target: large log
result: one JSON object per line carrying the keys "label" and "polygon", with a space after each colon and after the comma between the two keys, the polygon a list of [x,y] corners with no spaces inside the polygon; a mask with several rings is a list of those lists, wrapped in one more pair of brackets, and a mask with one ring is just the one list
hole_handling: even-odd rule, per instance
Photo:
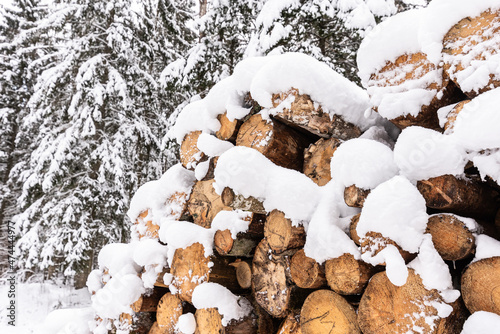
{"label": "large log", "polygon": [[229,256],[249,257],[252,255],[255,248],[258,243],[263,238],[264,232],[264,224],[266,217],[260,214],[251,214],[247,219],[249,222],[248,230],[245,232],[241,232],[237,234],[236,239],[233,239],[230,230],[218,230],[214,236],[214,245],[217,251],[220,255]]}
{"label": "large log", "polygon": [[227,258],[216,256],[205,257],[205,251],[203,245],[196,243],[184,249],[179,248],[175,251],[172,262],[171,273],[173,276],[172,284],[177,290],[178,295],[181,300],[191,303],[192,294],[195,287],[204,282],[212,282],[221,284],[232,291],[241,292],[234,269],[229,265],[230,260]]}
{"label": "large log", "polygon": [[290,249],[303,247],[305,243],[306,234],[303,226],[294,226],[290,219],[285,218],[284,213],[276,209],[269,214],[266,220],[264,227],[264,235],[271,249],[276,253],[280,253]]}
{"label": "large log", "polygon": [[421,333],[438,334],[453,334],[460,333],[462,325],[466,317],[466,313],[459,299],[451,305],[455,310],[446,318],[438,317],[438,311],[433,305],[444,302],[441,296],[437,290],[427,290],[423,284],[421,278],[410,268],[406,284],[400,287],[393,285],[387,277],[385,272],[375,274],[370,281],[360,301],[358,312],[358,319],[361,330],[365,334],[401,334],[414,332],[414,328],[419,328]]}
{"label": "large log", "polygon": [[182,303],[178,296],[170,293],[166,293],[159,301],[156,315],[157,321],[158,326],[162,333],[171,334],[175,333],[175,327],[177,323],[180,316],[182,315],[183,311]]}
{"label": "large log", "polygon": [[187,134],[184,138],[181,144],[180,151],[180,161],[183,167],[193,171],[199,162],[206,161],[207,157],[204,153],[199,150],[197,145],[198,139],[202,132],[200,131],[195,131]]}
{"label": "large log", "polygon": [[479,311],[483,311],[492,312],[500,315],[500,257],[493,257],[480,260],[469,265],[463,274],[461,280],[462,283],[461,288],[463,299],[468,310],[472,313]]}
{"label": "large log", "polygon": [[303,173],[314,181],[318,186],[323,186],[331,180],[331,172],[330,163],[334,153],[343,141],[333,137],[329,139],[322,138],[315,143],[310,145],[304,152],[304,160]]}
{"label": "large log", "polygon": [[195,313],[195,317],[197,326],[196,329],[195,334],[224,334],[224,329],[221,320],[221,316],[217,310],[217,308],[209,308],[207,309],[198,309]]}
{"label": "large log", "polygon": [[259,113],[250,117],[241,127],[237,137],[236,146],[244,146],[254,148],[265,156],[275,164],[283,167],[302,171],[303,163],[303,150],[309,145],[310,140],[302,134],[274,120],[263,120]]}
{"label": "large log", "polygon": [[230,210],[230,208],[224,205],[221,198],[215,191],[213,187],[214,179],[210,180],[204,181],[198,181],[194,186],[190,197],[187,204],[187,210],[192,217],[194,223],[206,228],[210,228],[212,221],[219,212],[223,210]]}
{"label": "large log", "polygon": [[366,199],[366,198],[370,192],[370,189],[364,189],[360,188],[355,185],[351,185],[351,186],[345,188],[344,193],[344,200],[347,206],[353,207],[362,208]]}
{"label": "large log", "polygon": [[223,189],[221,195],[222,203],[226,206],[230,207],[234,210],[240,210],[252,212],[258,214],[267,214],[267,212],[264,208],[263,203],[257,199],[251,196],[247,198],[242,195],[235,194],[233,190],[228,187]]}
{"label": "large log", "polygon": [[362,334],[359,328],[355,309],[342,297],[333,291],[327,290],[317,290],[309,295],[305,301],[301,309],[301,314],[300,318],[301,330],[303,334],[322,334],[326,333],[335,334]]}
{"label": "large log", "polygon": [[449,214],[437,214],[429,217],[426,232],[432,234],[432,241],[436,250],[444,260],[456,261],[470,256],[474,253],[475,245],[475,238],[472,232],[467,228],[466,224],[457,217],[457,216]]}
{"label": "large log", "polygon": [[439,210],[449,212],[468,217],[474,217],[492,219],[495,215],[498,208],[498,204],[497,200],[498,194],[479,180],[471,178],[460,178],[450,175],[442,175],[442,176],[431,178],[427,180],[422,180],[417,182],[417,187],[424,198],[428,207]]}
{"label": "large log", "polygon": [[292,280],[298,287],[306,289],[316,289],[322,287],[326,285],[325,268],[313,259],[306,256],[305,252],[302,248],[294,254],[291,259],[290,264],[290,273]]}
{"label": "large log", "polygon": [[297,310],[290,312],[286,318],[284,319],[279,328],[277,334],[302,334],[302,332],[300,326],[300,312]]}
{"label": "large log", "polygon": [[290,126],[302,131],[306,131],[312,134],[325,138],[334,137],[345,140],[361,136],[361,131],[357,126],[342,119],[342,117],[335,115],[331,116],[323,111],[322,107],[312,101],[309,95],[299,94],[298,89],[293,88],[287,91],[277,94],[273,94],[272,99],[274,109],[278,107],[282,102],[288,99],[293,99],[289,108],[284,108],[276,114],[276,118]]}
{"label": "large log", "polygon": [[325,274],[329,287],[334,291],[342,295],[353,295],[362,293],[368,282],[375,272],[375,268],[369,264],[361,260],[356,260],[353,255],[347,253],[337,258],[327,260],[325,264]]}
{"label": "large log", "polygon": [[475,82],[481,86],[472,88],[462,85],[466,82],[463,75],[466,70],[473,73],[482,63],[493,55],[498,55],[498,51],[500,44],[496,38],[497,34],[500,33],[500,11],[494,11],[488,10],[473,18],[469,17],[463,19],[453,26],[443,38],[444,68],[448,75],[462,90],[468,96],[472,98],[484,92],[500,86],[500,81],[498,75],[498,69],[491,68],[491,66],[482,66],[480,71],[489,70],[489,73],[485,73],[487,77]]}

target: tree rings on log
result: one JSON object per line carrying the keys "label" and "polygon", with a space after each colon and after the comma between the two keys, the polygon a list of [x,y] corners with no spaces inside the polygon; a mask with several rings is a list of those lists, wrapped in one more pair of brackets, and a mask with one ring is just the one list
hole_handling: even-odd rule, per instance
{"label": "tree rings on log", "polygon": [[195,131],[187,134],[184,138],[181,145],[180,150],[180,161],[183,167],[190,170],[194,170],[198,163],[203,161],[207,159],[204,153],[199,150],[197,145],[198,139],[202,132],[200,131]]}
{"label": "tree rings on log", "polygon": [[304,246],[306,237],[304,226],[293,226],[291,220],[286,218],[283,212],[275,209],[268,216],[264,226],[264,235],[271,249],[276,253],[280,253],[289,249],[300,248]]}
{"label": "tree rings on log", "polygon": [[263,203],[257,199],[251,196],[247,198],[242,195],[235,194],[233,190],[228,187],[225,187],[221,194],[222,203],[226,206],[230,207],[234,210],[239,210],[252,212],[258,214],[267,214],[267,212],[264,208]]}
{"label": "tree rings on log", "polygon": [[179,318],[183,312],[182,303],[178,296],[170,293],[167,293],[159,300],[156,316],[159,329],[163,331],[160,333],[175,333],[175,327],[177,323]]}
{"label": "tree rings on log", "polygon": [[236,119],[232,121],[229,120],[226,113],[216,116],[221,125],[220,129],[214,134],[218,139],[228,141],[235,143],[238,131],[242,123],[241,121]]}
{"label": "tree rings on log", "polygon": [[362,208],[366,199],[366,198],[370,192],[370,189],[363,189],[353,185],[350,186],[345,188],[344,193],[344,200],[347,206],[353,207]]}
{"label": "tree rings on log", "polygon": [[255,149],[261,153],[278,166],[302,171],[303,165],[303,152],[310,142],[305,136],[281,123],[270,119],[264,121],[259,113],[250,117],[241,127],[236,140],[236,145],[250,147]]}
{"label": "tree rings on log", "polygon": [[[396,247],[404,260],[405,260],[406,264],[415,258],[416,254],[411,253],[403,249],[394,241],[388,238],[384,237],[381,233],[375,232],[368,232],[364,238],[360,239],[362,253],[369,253],[373,256],[377,255],[381,251],[387,247],[388,245],[392,245]],[[385,266],[385,264],[380,264]]]}
{"label": "tree rings on log", "polygon": [[193,222],[198,225],[207,228],[211,228],[211,222],[220,211],[225,210],[229,210],[230,208],[225,206],[222,202],[221,196],[218,195],[213,187],[214,180],[200,181],[196,182],[194,186],[190,197],[187,204],[187,209],[189,213],[193,218]]}
{"label": "tree rings on log", "polygon": [[196,310],[195,314],[195,318],[197,326],[196,329],[195,334],[224,334],[224,329],[222,325],[221,316],[216,308],[209,308],[207,309],[200,309]]}
{"label": "tree rings on log", "polygon": [[333,137],[329,139],[322,138],[315,143],[306,148],[304,152],[304,160],[303,173],[314,181],[318,186],[323,186],[331,180],[331,172],[330,163],[334,153],[343,141]]}
{"label": "tree rings on log", "polygon": [[286,100],[294,100],[277,113],[275,117],[286,124],[299,130],[306,131],[312,134],[326,138],[333,137],[345,140],[359,137],[361,134],[361,130],[353,124],[345,121],[339,116],[335,115],[331,116],[327,113],[323,112],[322,107],[310,99],[310,95],[300,94],[298,89],[292,88],[289,91],[277,94],[273,94],[272,99],[273,107],[276,108]]}
{"label": "tree rings on log", "polygon": [[343,297],[330,290],[317,290],[309,295],[302,306],[300,320],[302,334],[322,334],[326,333],[335,334],[361,334],[357,319],[356,311]]}
{"label": "tree rings on log", "polygon": [[302,334],[302,332],[300,326],[300,312],[296,311],[291,311],[281,324],[278,330],[277,334]]}
{"label": "tree rings on log", "polygon": [[294,254],[291,259],[290,264],[290,273],[292,280],[298,287],[306,289],[316,289],[322,287],[326,284],[325,271],[323,266],[322,266],[315,260],[305,255],[305,251],[301,249]]}
{"label": "tree rings on log", "polygon": [[347,254],[347,253],[337,258],[327,260],[325,264],[325,274],[329,287],[336,292],[343,295],[353,295],[362,293],[367,283],[375,272],[375,268],[371,265],[361,260],[356,260],[352,254]]}
{"label": "tree rings on log", "polygon": [[500,257],[493,257],[491,258],[486,258],[470,264],[462,275],[461,284],[462,282],[461,288],[463,299],[468,310],[472,313],[479,311],[483,311],[492,312],[500,315]]}
{"label": "tree rings on log", "polygon": [[[473,18],[468,17],[461,20],[447,32],[443,39],[444,68],[448,75],[462,90],[466,95],[472,98],[484,92],[500,86],[500,73],[496,70],[482,64],[487,64],[486,60],[490,57],[499,53],[500,43],[496,37],[500,32],[500,11],[494,11],[488,10]],[[467,85],[462,72],[466,70],[475,74],[478,70],[479,66],[481,70],[490,69],[490,73],[484,73],[479,87],[471,87]]]}
{"label": "tree rings on log", "polygon": [[449,214],[437,214],[429,217],[426,232],[431,234],[433,243],[436,250],[444,260],[456,261],[467,257],[473,254],[475,247],[475,238],[473,234],[461,220],[457,216]]}
{"label": "tree rings on log", "polygon": [[235,267],[237,280],[240,287],[244,289],[248,289],[251,288],[252,278],[252,264],[246,261],[242,261],[241,259],[238,259],[234,262],[229,264],[234,267]]}

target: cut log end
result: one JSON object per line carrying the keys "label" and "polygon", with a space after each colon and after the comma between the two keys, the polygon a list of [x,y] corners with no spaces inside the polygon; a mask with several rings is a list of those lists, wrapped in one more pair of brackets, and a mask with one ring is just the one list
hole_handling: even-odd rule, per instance
{"label": "cut log end", "polygon": [[353,185],[350,186],[345,188],[344,193],[344,200],[347,206],[353,207],[362,208],[366,199],[371,190],[367,189],[363,189]]}
{"label": "cut log end", "polygon": [[323,186],[331,180],[331,172],[330,163],[334,153],[342,141],[333,137],[329,139],[322,138],[315,143],[310,145],[304,152],[304,162],[303,173],[314,181],[318,186]]}
{"label": "cut log end", "polygon": [[170,293],[166,293],[160,300],[158,304],[157,312],[156,316],[158,326],[162,333],[174,333],[175,327],[177,323],[179,318],[182,314],[183,310],[181,301],[177,296]]}
{"label": "cut log end", "polygon": [[202,132],[200,131],[195,131],[186,135],[183,140],[180,149],[180,161],[183,167],[190,170],[194,170],[198,163],[203,161],[207,159],[204,153],[199,150],[197,145],[198,139]]}
{"label": "cut log end", "polygon": [[362,293],[367,283],[375,272],[375,268],[372,266],[360,260],[356,260],[352,254],[343,254],[341,257],[327,260],[325,264],[325,273],[328,284],[333,291],[343,295],[353,295]]}
{"label": "cut log end", "polygon": [[500,257],[493,257],[480,260],[469,265],[468,267],[462,276],[462,295],[467,309],[472,313],[479,311],[483,311],[492,312],[500,315]]}
{"label": "cut log end", "polygon": [[291,259],[290,264],[290,273],[292,280],[298,287],[306,289],[316,289],[326,285],[326,280],[325,275],[324,268],[313,259],[306,256],[305,252],[302,248],[294,254]]}
{"label": "cut log end", "polygon": [[230,121],[227,116],[227,113],[216,116],[221,125],[220,129],[214,135],[219,139],[235,143],[238,131],[242,123],[241,121],[237,120]]}
{"label": "cut log end", "polygon": [[197,326],[196,329],[195,334],[224,334],[224,329],[222,325],[221,316],[216,308],[209,308],[207,309],[200,309],[196,310],[195,314],[195,318]]}
{"label": "cut log end", "polygon": [[272,250],[276,253],[280,253],[290,249],[303,247],[305,243],[305,230],[303,226],[293,226],[291,220],[286,218],[285,217],[284,213],[278,210],[273,210],[267,218],[264,228],[264,235]]}
{"label": "cut log end", "polygon": [[218,195],[213,187],[215,180],[202,181],[198,181],[194,186],[190,197],[187,204],[187,210],[192,217],[195,224],[207,228],[211,228],[211,222],[220,211],[225,210],[229,210],[230,208],[225,206],[222,201],[221,196]]}

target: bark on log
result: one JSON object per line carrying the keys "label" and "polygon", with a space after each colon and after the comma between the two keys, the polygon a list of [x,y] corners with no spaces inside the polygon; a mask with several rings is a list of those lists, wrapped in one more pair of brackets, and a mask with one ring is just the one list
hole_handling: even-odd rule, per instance
{"label": "bark on log", "polygon": [[226,113],[216,116],[221,125],[220,129],[214,135],[219,139],[235,143],[238,131],[242,123],[242,121],[236,119],[232,121],[229,120]]}
{"label": "bark on log", "polygon": [[250,147],[255,149],[261,153],[278,166],[302,171],[303,163],[303,150],[310,144],[310,140],[300,133],[279,122],[272,120],[263,120],[259,113],[250,117],[241,127],[236,140],[236,145]]}
{"label": "bark on log", "polygon": [[331,117],[328,113],[323,112],[322,107],[313,102],[309,95],[299,94],[298,89],[292,88],[289,91],[277,94],[273,94],[272,99],[274,109],[279,106],[284,100],[292,100],[291,104],[289,108],[285,107],[276,114],[276,118],[290,126],[302,131],[306,131],[312,134],[325,138],[335,137],[344,140],[355,138],[360,136],[362,132],[357,126],[342,119],[342,117],[335,115]]}
{"label": "bark on log", "polygon": [[237,282],[235,271],[229,264],[230,261],[226,258],[216,256],[206,257],[204,247],[200,243],[196,243],[184,249],[176,249],[172,262],[171,272],[173,276],[172,284],[178,291],[179,298],[184,301],[191,303],[192,294],[195,287],[204,282],[211,282],[218,283],[235,292],[242,291]]}
{"label": "bark on log", "polygon": [[241,259],[238,259],[234,262],[229,264],[234,267],[236,271],[236,276],[238,283],[242,289],[247,289],[251,288],[252,278],[252,266],[250,262],[246,261],[242,261]]}
{"label": "bark on log", "polygon": [[431,305],[435,302],[445,303],[437,290],[427,290],[423,284],[421,278],[410,268],[406,285],[400,287],[393,285],[387,277],[385,272],[375,274],[369,282],[360,302],[358,312],[358,319],[361,330],[365,334],[400,334],[413,332],[415,326],[421,329],[423,333],[448,334],[455,334],[461,332],[461,327],[466,317],[466,313],[459,299],[451,305],[454,309],[451,315],[446,318],[439,318],[437,309]]}
{"label": "bark on log", "polygon": [[431,234],[433,243],[436,250],[444,260],[456,261],[470,256],[474,253],[475,245],[475,238],[473,234],[457,216],[449,214],[437,214],[429,217],[426,232]]}
{"label": "bark on log", "polygon": [[316,289],[322,287],[326,285],[325,268],[313,259],[306,256],[305,252],[302,248],[294,254],[291,259],[290,264],[290,273],[292,280],[298,287],[306,289]]}
{"label": "bark on log", "polygon": [[156,315],[157,319],[158,326],[162,333],[174,334],[175,328],[179,318],[183,314],[182,302],[177,295],[174,295],[170,293],[166,293],[160,300],[158,306]]}
{"label": "bark on log", "polygon": [[284,213],[275,209],[269,215],[266,220],[264,227],[264,235],[274,253],[280,253],[290,249],[303,247],[305,243],[306,234],[303,226],[293,226],[290,219],[285,218]]}
{"label": "bark on log", "polygon": [[219,254],[225,256],[229,256],[250,257],[253,253],[257,244],[263,238],[264,232],[264,224],[266,217],[263,215],[257,214],[253,214],[248,218],[249,222],[248,230],[245,232],[241,232],[237,234],[236,239],[233,239],[229,230],[218,230],[214,236],[214,246]]}
{"label": "bark on log", "polygon": [[334,153],[343,141],[333,137],[329,139],[322,138],[315,143],[310,145],[304,152],[304,160],[303,173],[314,181],[318,186],[323,186],[331,180],[331,174],[330,163]]}
{"label": "bark on log", "polygon": [[350,186],[345,188],[344,193],[344,200],[347,206],[353,207],[362,208],[366,199],[371,190],[367,189],[363,189],[353,185]]}
{"label": "bark on log", "polygon": [[356,311],[345,299],[333,291],[327,290],[317,290],[308,296],[302,307],[300,321],[302,334],[322,334],[326,333],[337,334],[361,334],[357,319]]}
{"label": "bark on log", "polygon": [[183,167],[190,170],[194,170],[198,163],[206,160],[207,158],[205,154],[198,149],[197,145],[198,139],[202,132],[200,131],[195,131],[187,134],[184,138],[181,144],[180,151],[180,161]]}
{"label": "bark on log", "polygon": [[482,93],[500,86],[500,81],[498,78],[498,73],[490,69],[489,77],[489,81],[481,83],[481,87],[475,87],[472,91],[465,88],[459,79],[461,71],[472,69],[471,66],[474,62],[481,62],[498,53],[500,43],[493,38],[500,32],[500,11],[494,11],[488,10],[473,18],[468,17],[461,20],[454,26],[450,29],[443,39],[444,69],[448,75],[464,92],[468,96],[472,98]]}
{"label": "bark on log", "polygon": [[465,100],[456,104],[452,109],[447,115],[446,118],[446,122],[444,126],[444,129],[446,134],[450,134],[453,132],[454,124],[458,115],[465,105],[471,101],[472,100]]}
{"label": "bark on log", "polygon": [[148,295],[143,295],[142,297],[142,301],[138,310],[133,310],[136,312],[156,312],[160,300],[163,296],[164,295],[170,291],[166,288],[159,287],[155,287]]}
{"label": "bark on log", "polygon": [[351,220],[349,228],[349,233],[352,240],[353,240],[359,247],[361,244],[360,238],[356,230],[360,217],[360,215],[362,214],[358,213],[351,218]]}
{"label": "bark on log", "polygon": [[221,320],[221,316],[217,310],[217,308],[209,308],[207,309],[198,309],[195,313],[195,317],[197,326],[196,329],[195,334],[224,334],[224,329]]}
{"label": "bark on log", "polygon": [[230,210],[230,208],[224,205],[221,198],[215,191],[213,187],[215,180],[202,181],[198,181],[194,186],[190,197],[187,204],[187,209],[189,213],[193,218],[193,222],[198,225],[210,229],[213,218],[222,210]]}
{"label": "bark on log", "polygon": [[214,173],[217,163],[219,157],[211,157],[209,161],[209,166],[207,171],[205,175],[201,180],[202,181],[206,181],[211,180],[215,178]]}
{"label": "bark on log", "polygon": [[[411,81],[419,80],[430,72],[437,70],[435,65],[430,62],[424,53],[418,53],[401,55],[394,62],[389,62],[379,71],[371,76],[370,80],[371,84],[379,89],[390,86],[394,87],[406,85]],[[429,104],[422,106],[418,116],[407,115],[398,117],[390,120],[393,124],[402,129],[412,125],[416,125],[441,131],[437,114],[437,110],[442,107],[448,105],[458,102],[463,99],[463,95],[453,82],[443,75],[442,82],[437,83],[433,82],[426,87],[422,87],[430,91],[435,90],[436,94]]]}
{"label": "bark on log", "polygon": [[289,309],[292,290],[292,288],[287,279],[287,271],[289,267],[288,258],[284,256],[273,255],[269,244],[265,238],[259,244],[256,249],[252,265],[252,286],[253,294],[257,303],[273,317],[281,318],[286,316]]}
{"label": "bark on log", "polygon": [[375,268],[371,265],[360,260],[356,260],[353,255],[347,253],[337,258],[327,260],[325,264],[325,274],[329,287],[334,291],[342,295],[353,295],[362,293],[368,282],[375,272]]}
{"label": "bark on log", "polygon": [[[375,232],[368,232],[364,238],[360,239],[361,245],[361,249],[362,253],[371,253],[373,257],[388,246],[386,245],[394,245],[398,250],[405,262],[408,263],[415,258],[416,254],[411,253],[401,248],[397,243],[390,239],[385,237],[381,233]],[[381,264],[381,265],[385,266],[385,263]]]}
{"label": "bark on log", "polygon": [[300,325],[300,312],[298,311],[293,311],[289,313],[289,314],[285,319],[280,326],[278,331],[277,334],[302,334],[301,328]]}
{"label": "bark on log", "polygon": [[480,181],[476,179],[459,179],[451,175],[444,175],[438,177],[422,180],[417,182],[417,188],[426,200],[426,205],[431,208],[449,212],[468,217],[474,217],[492,219],[498,210],[497,193]]}
{"label": "bark on log", "polygon": [[162,272],[158,274],[156,282],[154,284],[155,287],[164,288],[168,288],[168,285],[165,284],[163,279],[165,274],[170,273],[170,269],[168,266],[163,268]]}
{"label": "bark on log", "polygon": [[494,257],[490,258],[486,258],[470,264],[462,276],[462,287],[461,287],[463,299],[468,310],[472,313],[479,311],[483,311],[492,312],[500,315],[500,257]]}
{"label": "bark on log", "polygon": [[240,210],[252,212],[258,214],[267,214],[267,212],[264,208],[263,203],[257,199],[251,196],[247,198],[241,195],[235,194],[233,190],[227,187],[225,187],[221,194],[222,203],[226,206],[230,207],[234,210]]}

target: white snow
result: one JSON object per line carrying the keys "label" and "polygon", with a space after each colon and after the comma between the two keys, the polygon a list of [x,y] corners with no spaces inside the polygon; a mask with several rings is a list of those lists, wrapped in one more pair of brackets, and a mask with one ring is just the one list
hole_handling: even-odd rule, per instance
{"label": "white snow", "polygon": [[134,262],[133,257],[133,253],[134,249],[133,244],[117,243],[113,243],[107,245],[103,247],[99,253],[98,258],[98,263],[101,270],[107,269],[108,273],[107,277],[108,276],[114,276],[119,273],[124,274],[135,274],[139,273],[142,268]]}
{"label": "white snow", "polygon": [[179,333],[186,334],[194,334],[196,329],[196,323],[195,316],[191,313],[187,313],[180,316],[176,325],[176,329],[177,329]]}
{"label": "white snow", "polygon": [[481,234],[475,236],[476,246],[476,252],[473,261],[474,262],[484,259],[494,257],[500,257],[500,241],[486,235]]}
{"label": "white snow", "polygon": [[208,156],[213,157],[219,156],[226,151],[235,146],[230,142],[221,140],[212,135],[205,133],[201,133],[198,139],[197,144],[198,149]]}
{"label": "white snow", "polygon": [[488,176],[492,179],[498,184],[500,184],[500,150],[496,150],[492,152],[479,153],[472,158],[473,163],[478,169],[483,180]]}
{"label": "white snow", "polygon": [[210,308],[217,308],[222,317],[222,325],[225,326],[233,319],[238,320],[243,319],[244,317],[249,315],[252,310],[250,302],[243,297],[239,297],[233,294],[225,287],[217,283],[202,283],[195,288],[192,295],[192,303],[197,309]]}
{"label": "white snow", "polygon": [[214,231],[221,230],[229,230],[233,239],[236,239],[238,233],[247,231],[250,222],[249,219],[252,213],[239,210],[233,211],[222,211],[217,214],[214,218],[211,224],[211,229]]}
{"label": "white snow", "polygon": [[133,260],[139,265],[144,267],[141,277],[145,288],[153,288],[159,274],[167,264],[167,253],[168,249],[167,246],[161,245],[157,240],[149,239],[143,239],[143,240],[134,242]]}
{"label": "white snow", "polygon": [[497,332],[500,327],[500,315],[494,313],[483,311],[478,311],[471,314],[464,324],[463,329],[460,334],[489,334]]}

